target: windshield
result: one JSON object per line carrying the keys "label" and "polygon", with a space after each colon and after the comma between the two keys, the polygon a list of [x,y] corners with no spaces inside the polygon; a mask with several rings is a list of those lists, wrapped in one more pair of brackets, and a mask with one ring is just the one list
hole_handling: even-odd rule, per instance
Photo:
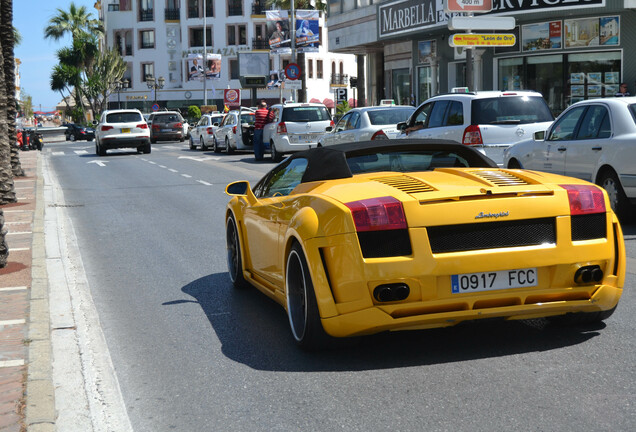
{"label": "windshield", "polygon": [[441,151],[385,151],[376,153],[348,157],[347,162],[352,174],[356,174],[387,171],[400,172],[424,171],[444,167],[461,167],[488,166],[478,161],[471,162],[455,152]]}
{"label": "windshield", "polygon": [[132,122],[143,121],[141,114],[133,111],[134,112],[123,112],[111,113],[106,115],[106,123],[125,123]]}
{"label": "windshield", "polygon": [[476,125],[495,124],[523,124],[541,122],[550,122],[554,120],[551,112],[543,97],[518,95],[520,96],[507,96],[491,98],[475,99],[472,102],[472,124]]}
{"label": "windshield", "polygon": [[299,107],[286,107],[283,109],[282,122],[301,122],[324,121],[329,121],[331,118],[325,106],[309,106],[305,107],[301,106]]}
{"label": "windshield", "polygon": [[415,107],[405,107],[403,108],[391,108],[368,111],[369,122],[373,125],[388,125],[390,124],[395,125],[398,123],[406,121],[411,114],[415,109]]}

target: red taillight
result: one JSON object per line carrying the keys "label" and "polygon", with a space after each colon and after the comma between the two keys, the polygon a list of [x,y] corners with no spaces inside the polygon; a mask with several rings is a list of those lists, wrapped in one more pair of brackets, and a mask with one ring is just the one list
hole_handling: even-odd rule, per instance
{"label": "red taillight", "polygon": [[179,122],[180,123],[178,123],[173,127],[178,128],[183,128],[183,124]]}
{"label": "red taillight", "polygon": [[287,132],[286,124],[284,122],[280,122],[277,126],[277,133],[282,134],[286,134]]}
{"label": "red taillight", "polygon": [[570,208],[570,215],[576,215],[602,213],[606,212],[605,202],[602,190],[596,186],[590,185],[559,185],[563,188],[567,190]]}
{"label": "red taillight", "polygon": [[330,125],[333,129],[335,126],[335,124],[333,120],[330,120]]}
{"label": "red taillight", "polygon": [[237,130],[237,127],[235,126],[233,126],[232,129],[233,134],[236,134]]}
{"label": "red taillight", "polygon": [[113,126],[110,126],[104,125],[102,126],[101,127],[101,131],[107,131],[113,129]]}
{"label": "red taillight", "polygon": [[483,142],[480,129],[478,125],[470,125],[465,129],[463,137],[462,143],[466,145],[483,145]]}
{"label": "red taillight", "polygon": [[394,197],[386,197],[374,198],[346,203],[345,205],[351,210],[357,232],[402,229],[407,229],[406,219],[401,202]]}
{"label": "red taillight", "polygon": [[142,123],[135,126],[137,127],[135,128],[146,129],[148,128],[148,125],[145,123]]}
{"label": "red taillight", "polygon": [[371,140],[384,139],[388,139],[387,135],[385,134],[383,130],[377,130],[379,131],[375,132],[371,138]]}
{"label": "red taillight", "polygon": [[208,127],[206,130],[207,134],[212,135],[213,135],[213,129],[212,127]]}

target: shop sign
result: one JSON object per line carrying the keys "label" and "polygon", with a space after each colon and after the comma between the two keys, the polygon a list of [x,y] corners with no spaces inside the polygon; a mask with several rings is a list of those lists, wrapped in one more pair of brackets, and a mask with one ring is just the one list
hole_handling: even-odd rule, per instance
{"label": "shop sign", "polygon": [[240,89],[224,89],[224,104],[228,107],[236,107],[240,106],[241,98],[241,93]]}
{"label": "shop sign", "polygon": [[453,34],[449,39],[449,45],[452,47],[484,47],[507,46],[512,46],[516,43],[516,38],[514,34]]}

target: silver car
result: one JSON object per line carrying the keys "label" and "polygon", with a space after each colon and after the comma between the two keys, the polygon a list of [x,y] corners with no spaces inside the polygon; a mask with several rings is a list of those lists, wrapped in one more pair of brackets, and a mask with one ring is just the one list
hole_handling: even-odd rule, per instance
{"label": "silver car", "polygon": [[397,127],[398,123],[406,121],[411,114],[415,111],[415,107],[411,106],[373,106],[371,107],[361,107],[352,109],[343,115],[334,127],[327,127],[327,133],[322,136],[318,142],[318,146],[328,146],[341,143],[365,141],[380,139],[395,139],[400,133]]}
{"label": "silver car", "polygon": [[636,97],[611,98],[586,100],[573,104],[564,111],[545,132],[537,132],[534,138],[525,140],[510,147],[504,153],[504,166],[508,168],[519,168],[544,171],[575,177],[595,183],[603,187],[608,193],[612,208],[620,217],[624,218],[634,214],[633,206],[636,202]]}
{"label": "silver car", "polygon": [[221,113],[216,114],[204,114],[197,123],[191,130],[189,140],[189,147],[192,151],[198,147],[202,150],[206,150],[209,148],[213,148],[215,152],[219,152],[221,150],[216,146],[214,144],[214,133],[222,122],[225,115]]}

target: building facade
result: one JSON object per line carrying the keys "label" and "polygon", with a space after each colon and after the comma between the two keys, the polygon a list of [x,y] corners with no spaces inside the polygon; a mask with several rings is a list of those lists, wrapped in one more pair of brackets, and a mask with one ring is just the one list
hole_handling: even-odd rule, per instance
{"label": "building facade", "polygon": [[[105,29],[104,45],[119,50],[128,67],[122,79],[129,86],[115,91],[109,98],[109,108],[124,107],[150,112],[154,105],[163,108],[184,110],[191,105],[211,105],[222,111],[224,104],[224,89],[241,89],[238,57],[249,60],[249,53],[270,53],[268,38],[265,0],[103,0],[96,4]],[[306,77],[307,101],[320,101],[333,108],[334,89],[350,86],[347,78],[357,73],[356,56],[347,53],[329,54],[324,14],[319,19],[321,44],[318,52],[306,53],[303,67]],[[271,88],[242,89],[241,94],[241,106],[250,106],[256,100],[264,99],[271,103],[293,99],[294,92],[279,85]],[[192,78],[193,58],[204,53],[204,43],[208,54],[220,55],[221,70],[210,79]],[[269,54],[269,71],[283,71],[292,60],[292,54]],[[154,84],[147,77],[155,78]],[[163,86],[158,89],[160,80]]]}
{"label": "building facade", "polygon": [[485,14],[474,14],[486,17],[515,17],[515,29],[501,31],[473,30],[475,34],[515,34],[515,45],[471,48],[471,69],[466,66],[466,48],[452,47],[448,40],[454,35],[468,30],[448,30],[450,14],[444,11],[445,0],[330,0],[327,22],[329,26],[329,45],[334,52],[365,54],[367,80],[365,90],[372,105],[383,99],[393,99],[398,103],[420,103],[434,95],[450,92],[453,88],[467,86],[467,70],[472,69],[472,90],[510,90],[527,89],[541,92],[555,115],[577,100],[615,95],[621,82],[627,83],[631,94],[636,94],[636,57],[629,55],[636,47],[636,0],[492,0],[492,12]]}

